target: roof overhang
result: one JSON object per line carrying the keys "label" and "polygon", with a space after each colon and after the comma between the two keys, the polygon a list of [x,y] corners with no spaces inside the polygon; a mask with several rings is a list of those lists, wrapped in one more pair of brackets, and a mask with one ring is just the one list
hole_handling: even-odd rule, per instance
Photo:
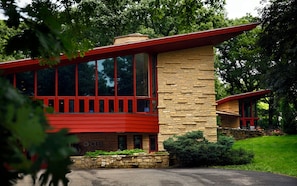
{"label": "roof overhang", "polygon": [[[228,40],[246,31],[248,31],[256,27],[260,23],[250,23],[252,24],[247,24],[236,26],[222,28],[183,34],[152,39],[131,43],[122,44],[118,45],[113,45],[95,48],[85,53],[84,57],[78,57],[72,60],[68,60],[66,56],[64,55],[61,56],[61,61],[59,65],[63,65],[73,63],[77,63],[88,60],[101,59],[117,56],[123,55],[127,55],[135,53],[155,53],[155,54],[178,50],[211,45],[214,46],[219,44],[224,41]],[[2,70],[4,74],[8,74],[12,73],[17,72],[27,71],[40,69],[46,67],[40,67],[38,59],[22,59],[24,60],[19,60],[0,63],[0,71]]]}
{"label": "roof overhang", "polygon": [[249,99],[247,98],[251,99],[251,98],[255,99],[259,99],[263,97],[271,92],[271,90],[259,90],[261,91],[250,92],[239,94],[229,96],[225,98],[221,99],[215,102],[219,105],[230,101],[236,100]]}
{"label": "roof overhang", "polygon": [[216,114],[220,115],[231,116],[236,117],[240,117],[240,114],[230,112],[222,111],[218,111],[217,109]]}

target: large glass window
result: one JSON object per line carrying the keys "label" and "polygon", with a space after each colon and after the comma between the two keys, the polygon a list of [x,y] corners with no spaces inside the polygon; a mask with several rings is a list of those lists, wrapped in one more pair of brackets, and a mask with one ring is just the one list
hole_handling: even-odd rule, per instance
{"label": "large glass window", "polygon": [[121,57],[117,57],[117,87],[118,93],[117,91],[118,96],[132,96],[133,94],[133,57],[131,56],[123,56]]}
{"label": "large glass window", "polygon": [[34,72],[32,71],[28,71],[30,72],[25,72],[16,74],[16,85],[17,89],[21,91],[21,93],[30,96],[34,96]]}
{"label": "large glass window", "polygon": [[154,56],[153,55],[152,62],[152,67],[151,71],[152,79],[152,96],[155,97],[157,96],[157,93],[156,88],[157,90],[156,86],[157,88],[156,83],[156,73],[157,73],[156,71],[157,67],[156,69],[157,60],[156,58],[158,57]]}
{"label": "large glass window", "polygon": [[46,68],[48,69],[45,69],[37,71],[37,95],[40,96],[54,96],[55,94],[55,69],[50,68]]}
{"label": "large glass window", "polygon": [[148,55],[143,53],[141,54],[139,54],[135,55],[136,63],[136,95],[139,96],[148,96]]}
{"label": "large glass window", "polygon": [[61,96],[75,96],[75,69],[76,65],[70,65],[66,66],[60,67],[58,69],[58,95]]}
{"label": "large glass window", "polygon": [[95,82],[96,78],[95,71],[96,64],[95,66],[95,61],[91,61],[91,62],[84,63],[80,63],[78,66],[78,95],[81,96],[95,96]]}
{"label": "large glass window", "polygon": [[97,62],[98,80],[98,95],[101,96],[113,96],[115,92],[114,81],[114,62],[113,58],[107,58],[109,59],[98,60]]}

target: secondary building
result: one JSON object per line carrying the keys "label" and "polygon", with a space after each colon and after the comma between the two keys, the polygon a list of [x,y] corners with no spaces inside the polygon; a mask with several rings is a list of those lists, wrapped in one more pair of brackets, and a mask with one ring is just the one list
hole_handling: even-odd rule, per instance
{"label": "secondary building", "polygon": [[214,46],[220,43],[256,27],[257,23],[249,24],[178,35],[153,39],[149,39],[146,35],[134,34],[117,38],[114,45],[95,48],[83,56],[69,61],[65,56],[61,56],[61,62],[54,67],[40,66],[38,60],[26,59],[0,63],[0,71],[20,92],[42,102],[45,106],[53,108],[54,113],[46,115],[50,124],[55,130],[68,128],[70,133],[78,136],[80,141],[76,146],[80,154],[97,149],[111,151],[121,149],[141,148],[149,152],[163,150],[163,141],[174,135],[180,135],[190,131],[201,130],[209,141],[217,141],[216,107],[214,81]]}
{"label": "secondary building", "polygon": [[235,128],[248,129],[253,130],[257,128],[257,122],[259,119],[257,113],[257,102],[259,99],[264,97],[268,95],[271,91],[269,90],[258,90],[260,91],[249,92],[240,94],[232,95],[217,101],[217,113],[219,117],[221,125],[221,127],[231,128]]}

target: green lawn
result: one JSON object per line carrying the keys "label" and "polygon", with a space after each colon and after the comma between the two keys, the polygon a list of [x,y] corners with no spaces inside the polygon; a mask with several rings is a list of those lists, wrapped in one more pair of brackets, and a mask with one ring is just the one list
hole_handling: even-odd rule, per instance
{"label": "green lawn", "polygon": [[243,170],[249,170],[275,173],[287,175],[297,177],[297,135],[287,135],[283,136],[268,136],[253,138],[242,140],[236,141],[233,148],[243,148],[247,150],[251,150],[254,152],[255,156],[253,163],[245,165],[235,166],[225,166],[224,168],[238,169]]}

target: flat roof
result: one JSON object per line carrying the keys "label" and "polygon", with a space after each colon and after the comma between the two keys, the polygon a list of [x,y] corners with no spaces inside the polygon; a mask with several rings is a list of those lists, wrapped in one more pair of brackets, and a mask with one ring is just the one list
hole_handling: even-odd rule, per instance
{"label": "flat roof", "polygon": [[[214,46],[222,42],[241,34],[242,33],[250,30],[256,27],[260,23],[252,23],[241,25],[221,28],[209,30],[190,33],[151,39],[146,40],[137,42],[121,44],[117,45],[112,45],[100,47],[95,48],[85,53],[84,57],[78,57],[69,61],[65,55],[60,56],[61,61],[58,65],[64,65],[68,64],[79,63],[87,60],[102,59],[116,56],[127,55],[135,53],[151,53],[155,54],[178,50],[210,45]],[[19,60],[4,62],[0,62],[0,71],[2,70],[4,74],[8,74],[16,72],[35,70],[47,67],[45,66],[40,67],[38,59],[23,59]]]}

